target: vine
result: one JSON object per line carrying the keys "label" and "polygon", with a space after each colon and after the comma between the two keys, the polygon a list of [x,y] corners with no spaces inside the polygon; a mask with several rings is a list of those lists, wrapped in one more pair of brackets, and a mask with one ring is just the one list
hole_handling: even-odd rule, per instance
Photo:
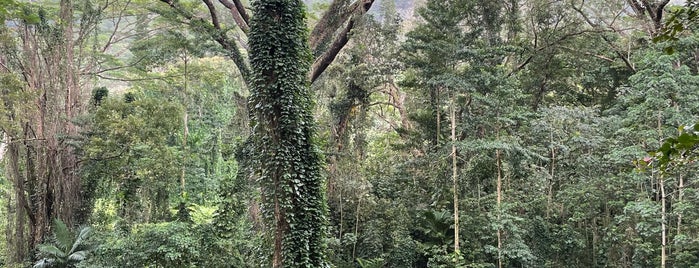
{"label": "vine", "polygon": [[313,141],[315,128],[312,113],[313,104],[307,78],[311,57],[305,20],[305,8],[300,0],[260,0],[253,3],[255,14],[250,24],[251,28],[249,38],[252,73],[252,83],[250,99],[251,115],[253,130],[252,134],[255,172],[259,179],[262,189],[262,207],[267,221],[274,231],[274,243],[273,267],[325,267],[323,241],[326,209],[321,172],[321,156]]}

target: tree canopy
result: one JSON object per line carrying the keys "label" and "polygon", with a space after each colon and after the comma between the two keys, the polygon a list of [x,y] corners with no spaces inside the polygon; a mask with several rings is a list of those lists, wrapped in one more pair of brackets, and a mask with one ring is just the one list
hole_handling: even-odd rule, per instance
{"label": "tree canopy", "polygon": [[493,1],[291,0],[88,0],[34,1],[0,0],[0,211],[0,267],[608,267],[691,267],[699,262],[699,228],[697,166],[699,136],[699,45],[696,1],[566,1],[522,0]]}

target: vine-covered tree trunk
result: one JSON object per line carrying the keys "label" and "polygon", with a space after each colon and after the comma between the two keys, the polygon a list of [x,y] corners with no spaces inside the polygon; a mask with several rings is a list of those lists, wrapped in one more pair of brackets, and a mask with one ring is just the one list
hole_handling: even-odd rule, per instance
{"label": "vine-covered tree trunk", "polygon": [[[54,218],[59,218],[70,224],[76,222],[81,206],[80,178],[77,173],[78,165],[76,152],[72,144],[79,131],[73,120],[80,114],[82,105],[77,56],[73,52],[77,44],[74,27],[74,6],[72,0],[61,0],[59,6],[58,15],[54,24],[50,16],[44,17],[39,16],[37,22],[24,21],[16,31],[19,43],[17,48],[9,46],[3,48],[3,52],[8,55],[3,69],[9,73],[15,73],[17,79],[17,88],[11,90],[20,97],[2,96],[10,101],[3,107],[9,111],[6,123],[2,128],[10,143],[7,164],[10,168],[7,173],[13,185],[12,204],[7,204],[15,208],[8,217],[12,221],[17,222],[5,234],[12,235],[11,262],[21,262],[30,257],[30,252],[39,244],[45,242],[50,233],[50,224]],[[43,10],[36,10],[28,5],[25,12],[42,14]]]}
{"label": "vine-covered tree trunk", "polygon": [[307,76],[311,56],[308,44],[308,36],[304,20],[305,10],[301,0],[260,0],[253,3],[255,15],[251,21],[249,39],[253,83],[251,87],[250,106],[253,123],[254,162],[261,183],[264,213],[274,230],[274,250],[272,262],[273,267],[322,267],[324,263],[324,245],[322,241],[324,236],[325,206],[320,168],[320,156],[313,142],[314,123],[312,113],[312,103]]}

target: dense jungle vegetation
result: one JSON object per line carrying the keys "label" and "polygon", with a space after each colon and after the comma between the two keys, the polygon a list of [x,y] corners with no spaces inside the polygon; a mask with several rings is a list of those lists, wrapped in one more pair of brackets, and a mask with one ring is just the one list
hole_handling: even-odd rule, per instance
{"label": "dense jungle vegetation", "polygon": [[698,267],[699,259],[699,31],[699,3],[692,1],[648,0],[306,0],[0,0],[0,266],[5,267],[618,267]]}

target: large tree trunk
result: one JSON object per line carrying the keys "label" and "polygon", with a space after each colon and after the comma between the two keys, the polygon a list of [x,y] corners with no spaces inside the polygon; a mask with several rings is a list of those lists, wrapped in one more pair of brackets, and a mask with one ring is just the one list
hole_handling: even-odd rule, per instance
{"label": "large tree trunk", "polygon": [[250,22],[250,59],[252,80],[250,102],[251,114],[254,124],[251,138],[254,146],[253,157],[262,187],[263,210],[267,213],[267,220],[273,228],[272,267],[325,267],[324,246],[325,203],[322,186],[320,156],[313,143],[314,133],[311,95],[307,78],[309,51],[305,26],[305,8],[300,0],[259,0],[254,3],[255,15]]}

